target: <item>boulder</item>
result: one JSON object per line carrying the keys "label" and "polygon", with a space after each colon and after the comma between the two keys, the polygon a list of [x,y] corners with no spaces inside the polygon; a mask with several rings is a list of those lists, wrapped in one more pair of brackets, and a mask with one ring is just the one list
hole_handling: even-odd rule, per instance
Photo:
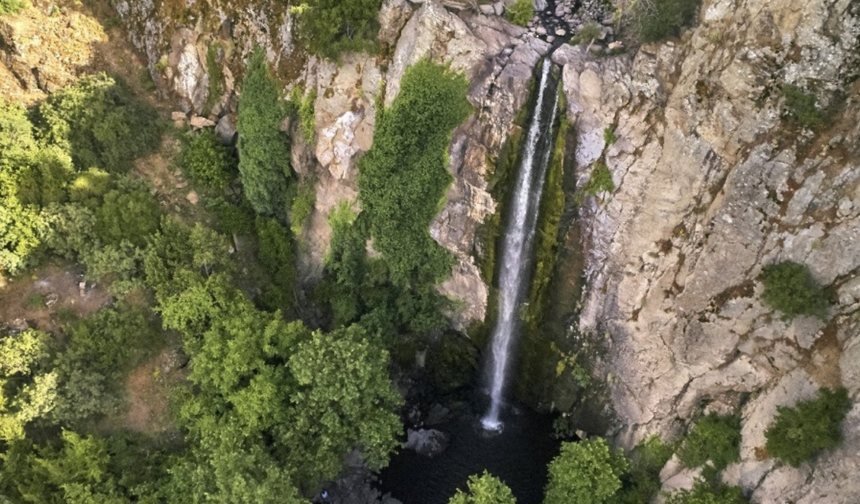
{"label": "boulder", "polygon": [[442,453],[447,447],[450,441],[450,436],[443,432],[433,429],[407,429],[407,441],[403,447],[414,451],[421,456],[433,457]]}

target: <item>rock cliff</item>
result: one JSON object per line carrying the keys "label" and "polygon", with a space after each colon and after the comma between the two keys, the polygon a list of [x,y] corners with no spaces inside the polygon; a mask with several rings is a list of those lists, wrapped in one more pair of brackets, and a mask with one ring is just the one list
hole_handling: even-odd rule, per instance
{"label": "rock cliff", "polygon": [[[846,386],[854,399],[860,391],[857,277],[860,266],[860,140],[856,64],[860,48],[860,8],[846,0],[803,1],[715,0],[703,2],[699,25],[674,42],[644,46],[634,54],[613,58],[592,59],[580,48],[563,47],[552,58],[564,66],[563,79],[570,114],[576,121],[581,185],[588,177],[589,167],[603,154],[618,190],[600,199],[588,198],[583,208],[587,283],[579,329],[603,337],[609,350],[597,366],[609,383],[612,403],[619,421],[618,439],[628,448],[650,433],[676,434],[700,411],[740,412],[743,417],[742,461],[727,472],[727,479],[746,488],[761,503],[855,502],[860,489],[853,475],[860,467],[860,405],[856,404],[844,423],[845,444],[804,469],[780,467],[757,456],[764,445],[764,432],[779,405],[791,405],[814,394],[819,387]],[[807,264],[818,282],[830,286],[838,298],[826,321],[801,316],[788,323],[761,301],[761,267],[785,259]],[[828,118],[824,128],[815,132],[789,121],[781,87],[787,83],[809,91]],[[603,130],[614,126],[617,143],[605,145]]]}

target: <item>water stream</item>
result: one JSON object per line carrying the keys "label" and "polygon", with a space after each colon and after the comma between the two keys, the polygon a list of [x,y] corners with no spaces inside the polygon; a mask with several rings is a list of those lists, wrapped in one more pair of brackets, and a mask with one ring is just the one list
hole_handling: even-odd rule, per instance
{"label": "water stream", "polygon": [[488,365],[490,406],[481,421],[484,428],[491,431],[499,431],[503,424],[500,418],[504,394],[511,368],[510,362],[520,328],[519,319],[520,307],[530,282],[530,261],[537,217],[547,168],[552,150],[552,128],[555,121],[558,97],[557,90],[557,81],[551,74],[552,63],[545,58],[543,66],[537,99],[529,127],[508,216],[508,225],[503,243],[499,275],[498,316],[491,340],[492,350]]}

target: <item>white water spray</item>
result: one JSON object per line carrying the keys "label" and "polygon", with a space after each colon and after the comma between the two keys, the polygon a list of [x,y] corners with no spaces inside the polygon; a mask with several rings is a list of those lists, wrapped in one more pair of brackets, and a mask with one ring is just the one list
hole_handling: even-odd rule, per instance
{"label": "white water spray", "polygon": [[[543,153],[536,153],[543,129],[550,136],[555,118],[558,97],[554,87],[549,98],[546,93],[550,78],[551,63],[547,58],[543,63],[543,68],[538,96],[529,128],[521,165],[517,176],[506,235],[502,246],[501,267],[499,274],[499,294],[498,317],[492,336],[492,355],[490,375],[490,408],[481,421],[484,429],[498,431],[502,426],[499,417],[512,343],[519,329],[519,306],[528,282],[528,266],[537,219],[537,215],[547,167],[552,149],[552,141],[548,138]],[[547,98],[553,100],[553,106],[548,111],[544,102]]]}

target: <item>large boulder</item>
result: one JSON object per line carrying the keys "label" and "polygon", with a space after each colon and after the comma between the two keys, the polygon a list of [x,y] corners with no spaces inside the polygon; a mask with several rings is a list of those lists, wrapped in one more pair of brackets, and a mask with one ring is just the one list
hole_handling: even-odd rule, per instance
{"label": "large boulder", "polygon": [[407,440],[403,447],[414,451],[418,454],[423,456],[432,457],[439,455],[447,448],[450,441],[450,436],[442,431],[431,429],[407,429]]}

